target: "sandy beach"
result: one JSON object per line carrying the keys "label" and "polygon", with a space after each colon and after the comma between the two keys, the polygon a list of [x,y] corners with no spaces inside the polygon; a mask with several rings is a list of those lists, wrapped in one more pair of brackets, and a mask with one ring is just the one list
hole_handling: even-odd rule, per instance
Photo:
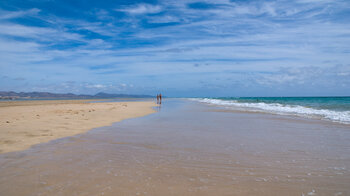
{"label": "sandy beach", "polygon": [[349,195],[350,173],[350,137],[349,126],[330,122],[296,117],[249,112],[249,113],[230,111],[213,106],[182,100],[165,100],[161,107],[156,108],[159,112],[139,118],[127,119],[109,126],[94,129],[88,132],[37,145],[27,150],[0,154],[0,189],[4,195],[28,196],[45,195],[87,195],[145,195],[160,196],[169,195],[200,196],[225,195],[250,196],[342,196]]}
{"label": "sandy beach", "polygon": [[27,149],[33,145],[50,141],[55,139],[74,135],[85,132],[93,128],[110,125],[113,123],[129,118],[140,117],[155,112],[151,107],[156,105],[152,101],[114,102],[89,103],[95,100],[57,100],[41,101],[37,101],[6,101],[0,102],[0,153],[4,153],[9,152]]}

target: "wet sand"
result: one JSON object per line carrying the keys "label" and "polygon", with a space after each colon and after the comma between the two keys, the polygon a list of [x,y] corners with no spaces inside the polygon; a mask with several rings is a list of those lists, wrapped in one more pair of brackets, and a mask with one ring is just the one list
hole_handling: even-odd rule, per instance
{"label": "wet sand", "polygon": [[264,195],[350,195],[350,130],[348,125],[284,116],[253,113],[222,112],[217,108],[189,101],[175,100],[165,100],[159,112],[140,118],[125,120],[108,127],[98,128],[86,133],[53,141],[47,144],[38,145],[25,151],[0,154],[0,190],[3,195],[152,195],[158,196],[169,195]]}
{"label": "wet sand", "polygon": [[118,102],[89,103],[97,100],[55,100],[45,101],[39,100],[37,101],[4,101],[0,102],[0,153],[23,150],[33,145],[49,141],[55,139],[75,135],[89,130],[93,128],[110,125],[114,122],[120,121],[127,118],[138,117],[146,115],[155,112],[151,107],[156,105],[150,101],[148,102],[128,102],[116,103]]}

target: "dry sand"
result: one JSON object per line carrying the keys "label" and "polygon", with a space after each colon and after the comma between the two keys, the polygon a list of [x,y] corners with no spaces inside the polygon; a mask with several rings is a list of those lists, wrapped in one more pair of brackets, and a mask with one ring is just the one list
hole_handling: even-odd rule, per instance
{"label": "dry sand", "polygon": [[55,139],[74,135],[85,132],[93,128],[110,125],[114,122],[117,122],[128,118],[139,117],[155,112],[151,107],[156,105],[152,102],[115,102],[93,103],[88,103],[92,100],[55,100],[53,101],[16,101],[0,102],[0,153],[22,150],[26,149],[33,145],[49,141]]}

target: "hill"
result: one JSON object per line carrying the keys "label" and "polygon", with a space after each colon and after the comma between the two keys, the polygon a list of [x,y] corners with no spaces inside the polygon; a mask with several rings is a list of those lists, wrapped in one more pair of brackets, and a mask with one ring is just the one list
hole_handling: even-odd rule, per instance
{"label": "hill", "polygon": [[0,91],[0,99],[8,99],[12,100],[17,99],[100,99],[121,98],[151,98],[154,96],[146,95],[140,95],[120,94],[110,94],[101,92],[94,95],[88,95],[80,94],[78,95],[70,93],[60,94],[61,93],[40,92],[19,92],[19,93],[11,91]]}

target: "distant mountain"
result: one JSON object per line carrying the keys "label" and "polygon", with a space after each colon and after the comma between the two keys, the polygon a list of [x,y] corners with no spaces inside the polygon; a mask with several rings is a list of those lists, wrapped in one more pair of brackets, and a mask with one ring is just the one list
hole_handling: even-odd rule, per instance
{"label": "distant mountain", "polygon": [[138,95],[122,94],[110,94],[101,92],[96,94],[92,97],[97,98],[151,98],[155,96],[145,95]]}
{"label": "distant mountain", "polygon": [[44,92],[19,92],[19,93],[11,91],[0,91],[0,99],[99,99],[120,98],[150,98],[155,96],[145,95],[139,95],[119,94],[110,94],[101,92],[94,95],[84,95],[82,94],[78,95],[70,93],[63,94]]}

